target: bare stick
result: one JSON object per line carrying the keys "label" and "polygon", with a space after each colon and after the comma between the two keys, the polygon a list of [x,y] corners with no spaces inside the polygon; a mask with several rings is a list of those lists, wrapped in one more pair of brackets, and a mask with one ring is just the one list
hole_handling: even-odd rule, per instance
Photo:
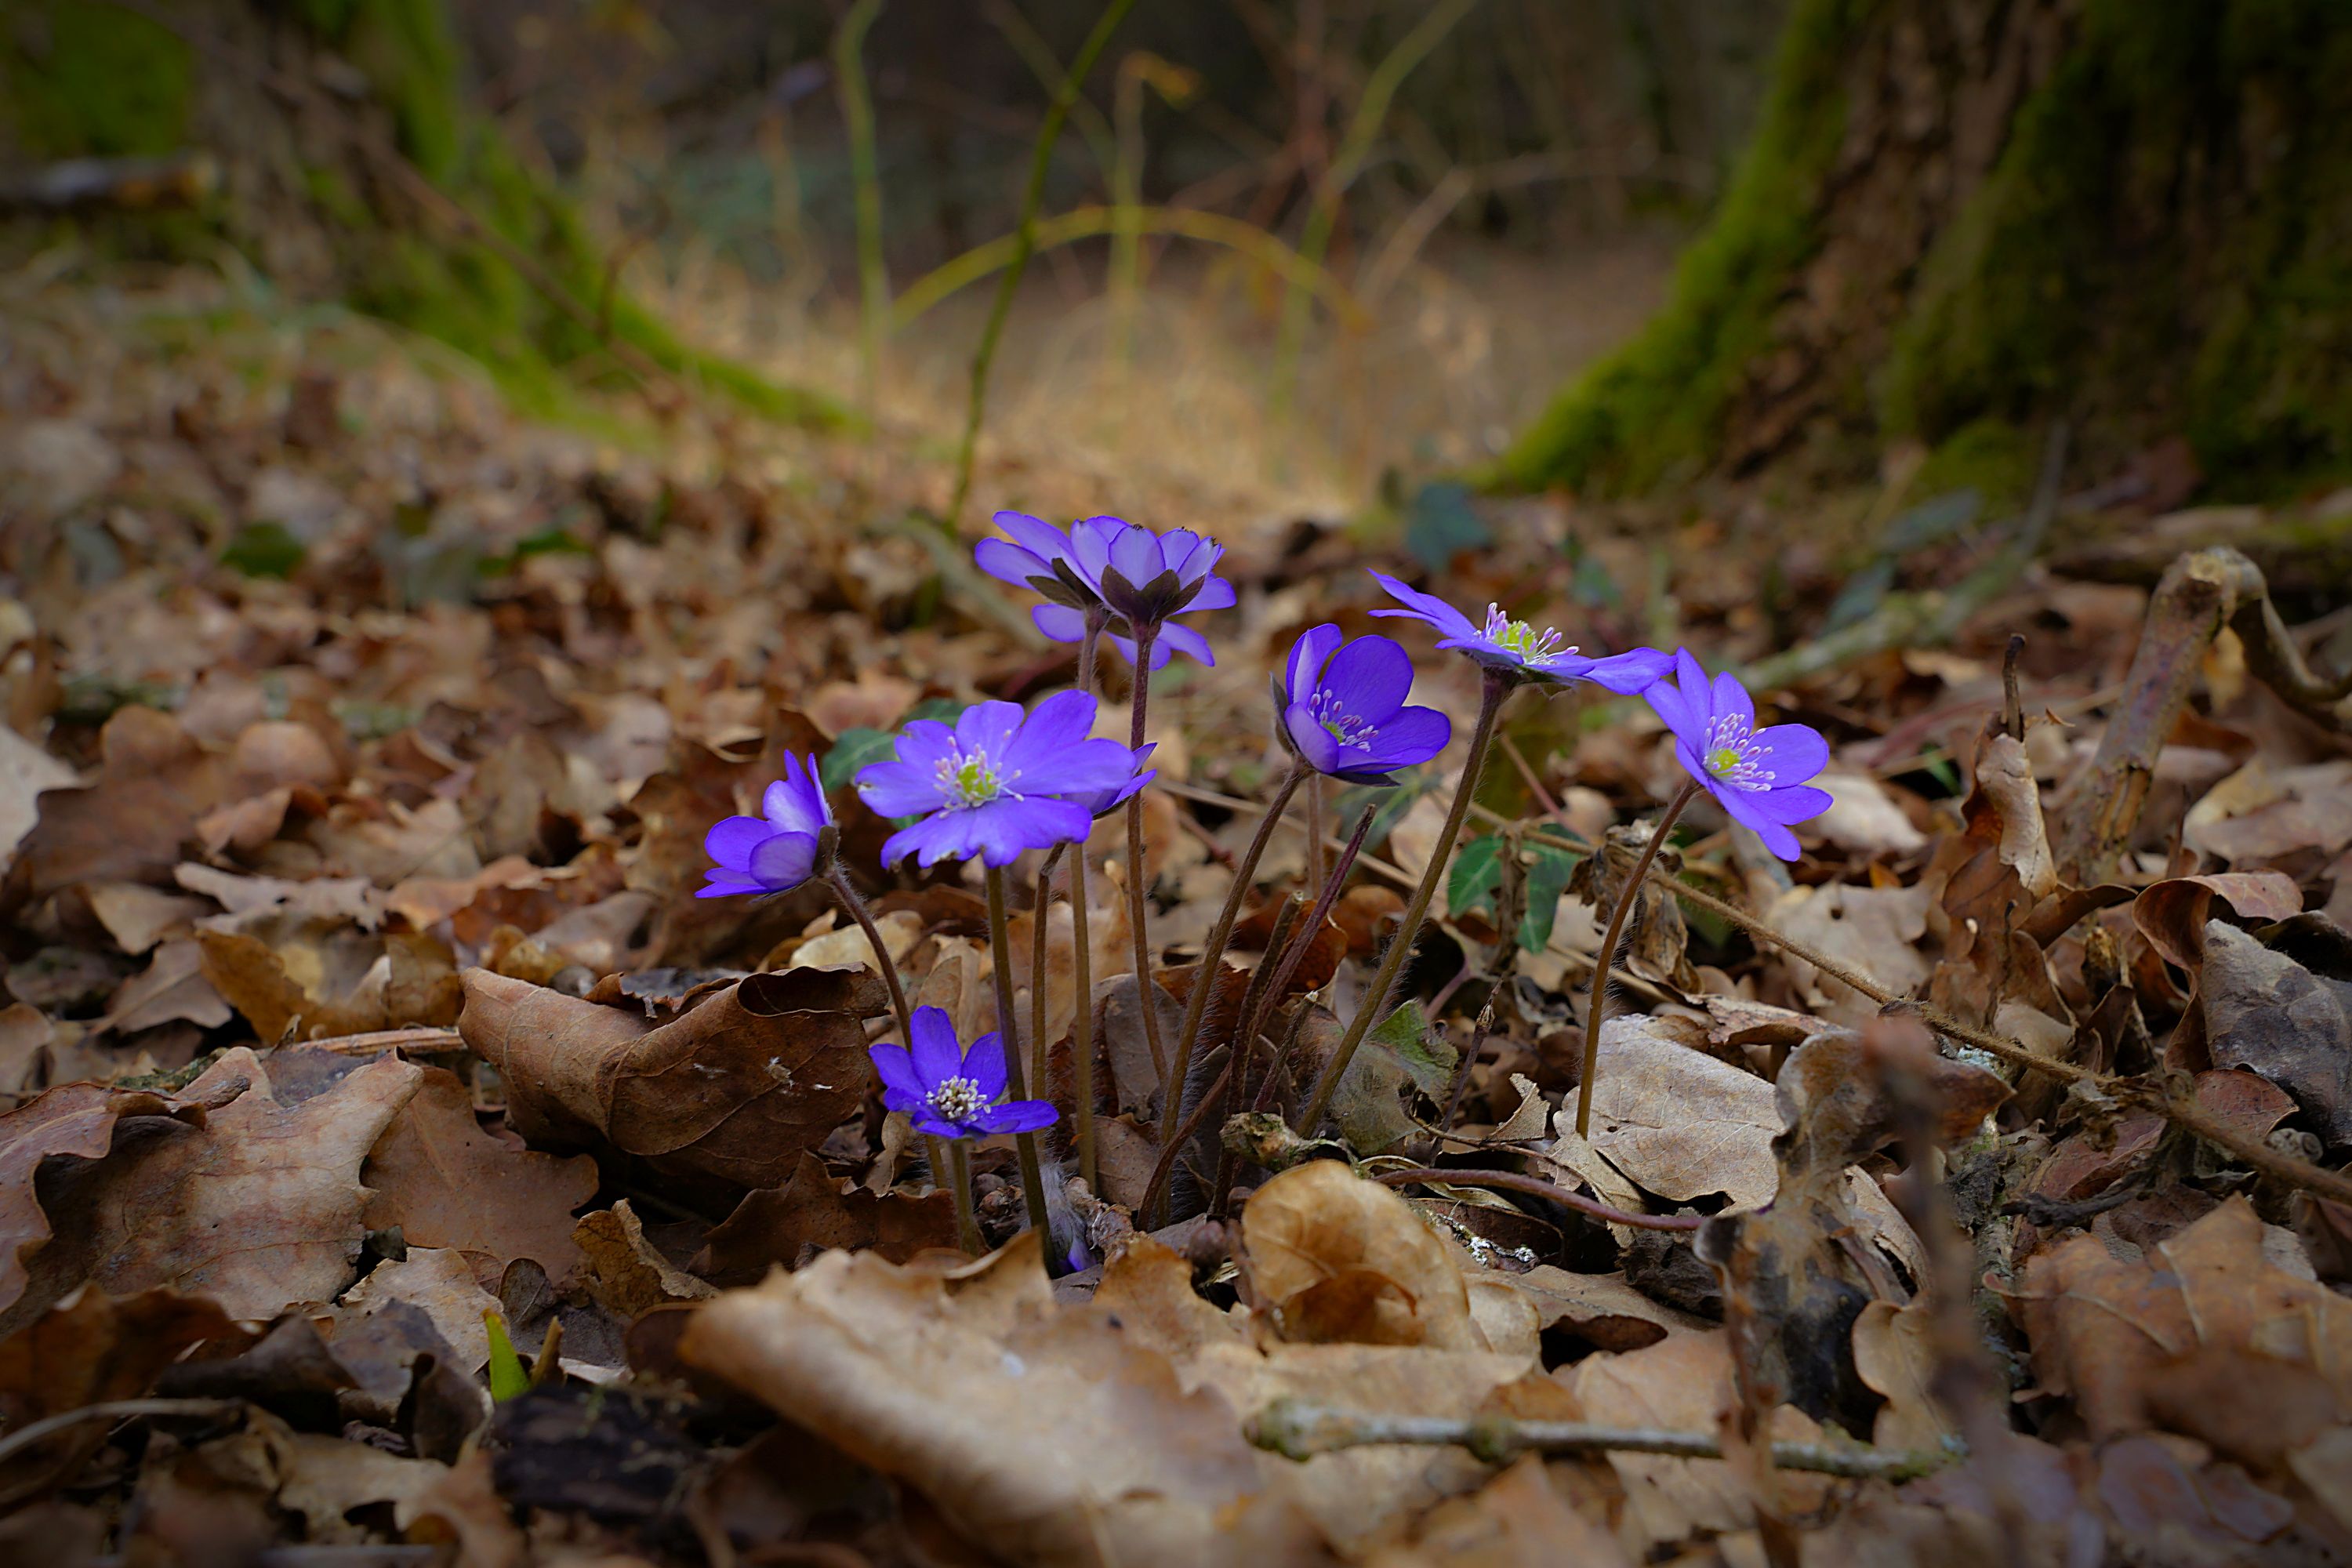
{"label": "bare stick", "polygon": [[1381,1173],[1374,1180],[1390,1186],[1432,1183],[1503,1189],[1540,1197],[1611,1224],[1667,1231],[1696,1231],[1703,1224],[1703,1216],[1636,1214],[1618,1209],[1537,1177],[1514,1173],[1488,1170],[1420,1167]]}
{"label": "bare stick", "polygon": [[25,1426],[0,1438],[0,1465],[14,1459],[17,1455],[73,1426],[94,1421],[110,1421],[141,1416],[227,1416],[244,1409],[244,1401],[230,1399],[194,1398],[132,1398],[95,1404],[59,1413]]}
{"label": "bare stick", "polygon": [[[1349,1412],[1292,1399],[1279,1399],[1245,1422],[1244,1433],[1254,1446],[1299,1460],[1339,1449],[1376,1444],[1463,1447],[1488,1463],[1503,1463],[1526,1451],[1554,1453],[1620,1451],[1717,1460],[1724,1457],[1714,1435],[1654,1428],[1616,1427],[1578,1422],[1518,1420],[1501,1414],[1462,1418]],[[1900,1451],[1820,1443],[1775,1442],[1770,1446],[1774,1464],[1780,1468],[1850,1478],[1899,1481],[1918,1478],[1958,1460],[1958,1452],[1939,1449]]]}

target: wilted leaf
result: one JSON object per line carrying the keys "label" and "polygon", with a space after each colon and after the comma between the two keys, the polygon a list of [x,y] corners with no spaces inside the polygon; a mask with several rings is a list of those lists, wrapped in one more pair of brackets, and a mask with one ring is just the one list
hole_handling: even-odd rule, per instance
{"label": "wilted leaf", "polygon": [[499,1070],[509,1091],[509,1121],[530,1140],[575,1147],[602,1144],[675,1168],[751,1187],[780,1185],[796,1167],[800,1156],[858,1108],[871,1078],[863,1020],[887,1010],[887,993],[871,971],[798,970],[751,975],[658,1027],[640,1016],[473,969],[465,974],[467,1006],[458,1025],[468,1046]]}
{"label": "wilted leaf", "polygon": [[[1923,884],[1906,888],[1868,889],[1832,884],[1816,888],[1797,888],[1781,896],[1766,918],[1766,924],[1862,972],[1898,994],[1906,994],[1928,976],[1930,965],[1915,944],[1926,934],[1930,889]],[[1826,1020],[1858,1026],[1876,1016],[1879,1005],[1801,960],[1783,957],[1808,1008]]]}
{"label": "wilted leaf", "polygon": [[1349,1342],[1370,1344],[1425,1344],[1438,1349],[1485,1350],[1487,1346],[1473,1323],[1464,1276],[1444,1246],[1391,1189],[1359,1177],[1337,1162],[1316,1161],[1282,1173],[1255,1193],[1243,1212],[1244,1265],[1253,1300],[1281,1338],[1306,1342]]}
{"label": "wilted leaf", "polygon": [[694,1264],[696,1272],[723,1286],[756,1283],[772,1266],[796,1267],[805,1249],[873,1250],[892,1261],[903,1263],[926,1247],[955,1247],[958,1240],[953,1194],[940,1189],[918,1198],[897,1191],[876,1194],[854,1185],[845,1191],[813,1153],[803,1153],[791,1181],[783,1186],[749,1193],[727,1220],[714,1229]]}
{"label": "wilted leaf", "polygon": [[2352,981],[2316,974],[2285,953],[2274,952],[2224,921],[2205,924],[2199,999],[2209,1048],[2216,1067],[2247,1067],[2284,1089],[2317,1121],[2331,1147],[2352,1143]]}
{"label": "wilted leaf", "polygon": [[642,1225],[625,1198],[609,1209],[584,1215],[573,1231],[573,1240],[586,1258],[588,1291],[598,1303],[625,1320],[632,1320],[658,1306],[673,1302],[708,1300],[718,1293],[712,1286],[672,1266],[645,1237]]}
{"label": "wilted leaf", "polygon": [[362,1177],[370,1190],[364,1218],[370,1230],[398,1226],[410,1247],[454,1249],[493,1274],[519,1257],[535,1259],[560,1287],[569,1280],[581,1260],[572,1237],[573,1212],[593,1196],[599,1181],[593,1161],[583,1155],[566,1159],[521,1150],[481,1130],[467,1086],[446,1068],[425,1068],[415,1091],[370,1152]]}

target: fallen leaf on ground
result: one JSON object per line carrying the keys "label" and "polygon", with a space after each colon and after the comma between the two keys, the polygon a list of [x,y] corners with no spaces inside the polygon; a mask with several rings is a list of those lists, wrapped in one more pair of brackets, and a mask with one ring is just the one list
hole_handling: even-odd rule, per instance
{"label": "fallen leaf on ground", "polygon": [[1465,1350],[1488,1349],[1474,1322],[1463,1274],[1444,1246],[1393,1190],[1359,1177],[1339,1162],[1316,1161],[1285,1172],[1256,1191],[1243,1212],[1244,1265],[1251,1298],[1279,1338],[1306,1342],[1348,1342]]}

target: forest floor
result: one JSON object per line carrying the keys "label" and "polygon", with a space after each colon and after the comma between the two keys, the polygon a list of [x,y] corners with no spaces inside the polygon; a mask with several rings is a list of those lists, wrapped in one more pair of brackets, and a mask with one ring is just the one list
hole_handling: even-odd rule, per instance
{"label": "forest floor", "polygon": [[[876,1099],[865,1045],[889,1030],[866,942],[812,888],[761,902],[697,899],[710,824],[755,805],[787,750],[819,756],[852,866],[908,988],[976,1034],[996,1011],[981,899],[956,871],[881,873],[882,823],[844,785],[900,723],[990,696],[1031,700],[1071,678],[1015,600],[894,519],[945,503],[949,466],[918,387],[877,444],[780,433],[677,409],[641,448],[517,422],[478,378],[345,315],[257,313],[216,280],[173,274],[104,287],[16,279],[0,371],[0,700],[7,991],[0,1071],[0,1546],[43,1563],[366,1562],[775,1563],[2338,1563],[2352,1546],[2352,759],[2344,707],[2299,675],[2352,667],[2339,566],[2290,520],[2243,510],[2150,517],[2145,491],[2068,496],[2021,517],[1892,487],[1831,541],[1434,489],[1371,536],[1338,504],[1389,437],[1293,471],[1247,413],[1137,394],[1098,428],[1042,316],[974,493],[1056,521],[1103,511],[1217,533],[1240,604],[1201,620],[1219,656],[1155,684],[1145,853],[1159,991],[1181,1001],[1274,777],[1265,679],[1307,626],[1387,630],[1366,565],[1564,628],[1588,651],[1680,643],[1832,740],[1831,808],[1785,866],[1704,805],[1685,817],[1619,966],[1586,1137],[1574,1121],[1600,918],[1677,775],[1667,739],[1641,703],[1520,693],[1406,984],[1415,1001],[1356,1058],[1327,1142],[1236,1126],[1223,1194],[1216,1124],[1181,1150],[1172,1224],[1141,1230],[1164,1099],[1141,1033],[1114,830],[1091,843],[1093,993],[1076,995],[1066,905],[1048,914],[1042,997],[1021,958],[1017,1010],[1044,1018],[1048,1092],[1072,1103],[1071,1020],[1095,1018],[1100,1181],[1078,1184],[1055,1131],[1055,1217],[1086,1267],[1048,1281],[1006,1141],[976,1151],[984,1258],[968,1258],[919,1140]],[[1385,799],[1356,879],[1276,1005],[1312,1068],[1442,837],[1461,740]],[[1364,414],[1380,431],[1425,419],[1442,467],[1524,410],[1462,399]],[[1297,815],[1262,860],[1227,1001],[1309,860]],[[1412,638],[1418,696],[1469,729],[1475,669]],[[1126,670],[1108,658],[1101,733],[1125,735]],[[1013,951],[1034,951],[1033,863],[1021,864]],[[1171,450],[1250,442],[1221,470]],[[1513,327],[1499,290],[1481,303],[1499,353]],[[1580,279],[1630,302],[1650,272]],[[2270,632],[2261,574],[2300,628]]]}

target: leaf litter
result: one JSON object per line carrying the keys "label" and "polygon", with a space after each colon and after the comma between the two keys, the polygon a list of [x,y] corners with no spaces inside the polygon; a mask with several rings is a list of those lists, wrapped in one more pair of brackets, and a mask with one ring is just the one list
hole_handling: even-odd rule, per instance
{"label": "leaf litter", "polygon": [[[893,825],[847,786],[904,723],[1065,684],[1068,662],[928,582],[930,552],[865,520],[937,502],[930,458],[880,478],[850,445],[685,421],[659,460],[520,423],[482,391],[312,323],[207,354],[73,356],[96,322],[65,299],[27,353],[49,370],[39,439],[89,458],[9,544],[0,828],[9,939],[0,1076],[0,1539],[151,1562],[210,1548],[404,1547],[468,1562],[1211,1563],[2336,1562],[2352,1555],[2352,1204],[2337,1167],[2352,1142],[2352,771],[2343,712],[2229,673],[2165,608],[2179,583],[2249,581],[2210,551],[2148,590],[2054,578],[1992,602],[1940,649],[1890,649],[1758,689],[1766,706],[1829,733],[1828,807],[1789,867],[1704,800],[1659,858],[1620,954],[1587,1136],[1574,1118],[1598,938],[1676,764],[1655,719],[1591,689],[1502,721],[1520,769],[1489,768],[1392,1019],[1362,1040],[1319,1127],[1297,1126],[1455,805],[1461,743],[1408,774],[1292,975],[1255,995],[1289,893],[1308,899],[1369,797],[1335,792],[1315,853],[1286,826],[1256,865],[1185,1082],[1162,1082],[1206,938],[1286,762],[1257,704],[1293,636],[1376,603],[1335,522],[1312,551],[1183,493],[1114,494],[1011,458],[984,465],[981,491],[1049,517],[1150,511],[1214,531],[1247,595],[1206,666],[1153,689],[1161,782],[1143,816],[1154,973],[1134,972],[1126,837],[1107,819],[1087,844],[1087,970],[1068,908],[1036,910],[1034,855],[1013,868],[1012,1017],[1063,1118],[1042,1136],[1048,1223],[1032,1226],[1013,1138],[973,1141],[969,1181],[983,1255],[963,1251],[951,1173],[876,1081],[866,1048],[897,1030],[871,942],[814,885],[756,900],[696,900],[711,824],[752,810],[788,752],[821,765],[841,846],[912,1005],[943,1008],[961,1041],[1004,1027],[978,876],[877,868]],[[1596,647],[1677,617],[1718,667],[1773,653],[1738,584],[1697,569],[1651,591],[1624,518],[1553,500],[1442,586],[1589,626]],[[223,521],[307,519],[285,580],[225,563]],[[1417,691],[1464,727],[1480,695],[1469,661],[1429,657]],[[299,374],[344,412],[325,437],[287,443],[282,390]],[[1572,536],[1619,589],[1597,603],[1552,545]],[[1094,1094],[1094,1180],[1072,1132],[1080,1082]],[[1702,518],[1674,552],[1723,552]]]}

